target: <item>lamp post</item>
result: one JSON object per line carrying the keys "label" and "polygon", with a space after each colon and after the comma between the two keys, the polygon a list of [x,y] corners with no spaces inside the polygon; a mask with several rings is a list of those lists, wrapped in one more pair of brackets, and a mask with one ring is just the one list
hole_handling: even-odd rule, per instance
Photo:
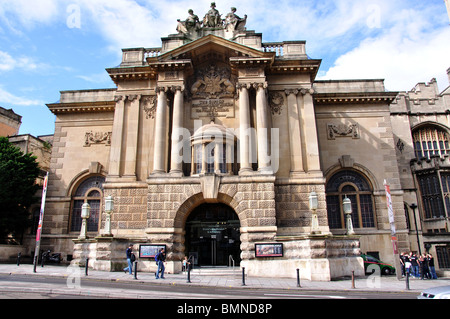
{"label": "lamp post", "polygon": [[418,206],[414,203],[410,205],[410,207],[413,211],[414,222],[415,226],[416,234],[418,249],[420,255],[422,254],[421,252],[421,248],[420,244],[419,235],[418,231],[417,222],[415,211]]}
{"label": "lamp post", "polygon": [[80,235],[78,238],[78,239],[83,240],[87,239],[87,219],[89,219],[90,215],[90,206],[87,202],[82,205],[81,219],[82,217],[82,224],[81,228]]}
{"label": "lamp post", "polygon": [[109,196],[105,198],[105,211],[106,215],[105,226],[103,233],[104,236],[108,237],[112,237],[111,226],[111,215],[114,209],[114,201],[112,196]]}
{"label": "lamp post", "polygon": [[316,192],[312,191],[309,196],[309,207],[312,212],[311,229],[311,234],[320,234],[318,218],[317,214],[318,204],[318,197]]}
{"label": "lamp post", "polygon": [[353,229],[352,219],[351,218],[352,208],[352,204],[350,199],[346,196],[345,197],[343,201],[343,207],[344,213],[346,217],[346,235],[354,235],[355,233]]}

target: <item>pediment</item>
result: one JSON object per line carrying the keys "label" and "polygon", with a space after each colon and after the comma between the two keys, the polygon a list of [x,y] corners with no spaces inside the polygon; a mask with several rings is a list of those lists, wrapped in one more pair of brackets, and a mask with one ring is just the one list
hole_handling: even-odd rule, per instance
{"label": "pediment", "polygon": [[156,57],[147,58],[147,62],[151,65],[153,63],[174,61],[175,60],[190,60],[194,65],[199,64],[208,59],[208,60],[212,58],[225,62],[229,62],[231,58],[238,58],[261,59],[274,61],[275,57],[275,52],[264,52],[248,46],[216,36],[211,34],[183,45]]}

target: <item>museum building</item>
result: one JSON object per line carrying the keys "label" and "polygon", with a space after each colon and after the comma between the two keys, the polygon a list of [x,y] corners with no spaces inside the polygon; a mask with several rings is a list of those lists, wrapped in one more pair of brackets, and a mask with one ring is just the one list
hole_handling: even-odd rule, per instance
{"label": "museum building", "polygon": [[[56,118],[42,241],[41,245],[62,253],[67,260],[81,264],[89,257],[89,267],[111,271],[121,269],[125,263],[125,247],[132,242],[139,259],[139,268],[144,271],[155,271],[152,251],[163,246],[167,254],[167,272],[180,273],[184,257],[188,256],[196,266],[242,265],[249,276],[294,277],[298,268],[303,279],[326,280],[351,274],[364,275],[361,253],[371,253],[390,263],[396,263],[394,252],[427,249],[448,257],[448,187],[438,202],[437,192],[421,193],[422,186],[432,180],[438,187],[446,175],[445,166],[449,167],[448,124],[449,92],[438,93],[436,83],[420,84],[412,92],[387,92],[382,80],[315,80],[322,60],[307,56],[305,41],[262,43],[262,34],[246,30],[247,17],[237,17],[235,8],[223,19],[213,4],[201,21],[191,9],[185,21],[178,20],[177,33],[162,39],[161,48],[124,48],[121,65],[106,70],[117,87],[111,89],[63,91],[59,102],[47,105]],[[386,199],[385,182],[390,186],[392,213],[390,217]],[[412,222],[418,218],[420,229]],[[415,240],[420,232],[421,243]],[[440,206],[437,214],[433,205]]]}

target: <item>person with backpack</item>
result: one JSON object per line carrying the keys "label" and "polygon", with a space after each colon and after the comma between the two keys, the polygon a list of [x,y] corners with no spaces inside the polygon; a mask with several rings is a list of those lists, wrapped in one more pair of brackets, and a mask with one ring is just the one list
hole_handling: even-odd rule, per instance
{"label": "person with backpack", "polygon": [[135,260],[135,256],[132,251],[133,245],[131,244],[130,243],[128,247],[126,250],[126,255],[128,267],[127,267],[123,269],[125,273],[129,272],[130,276],[132,273],[132,264]]}
{"label": "person with backpack", "polygon": [[156,279],[160,279],[159,274],[161,271],[161,279],[165,279],[164,274],[165,268],[164,264],[166,256],[165,255],[164,248],[161,248],[159,252],[155,257],[155,261],[156,261],[158,267],[155,276]]}

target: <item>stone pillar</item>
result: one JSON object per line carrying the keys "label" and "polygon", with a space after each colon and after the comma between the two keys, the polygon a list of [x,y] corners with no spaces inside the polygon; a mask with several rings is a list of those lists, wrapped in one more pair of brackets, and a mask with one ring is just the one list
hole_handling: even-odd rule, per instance
{"label": "stone pillar", "polygon": [[174,103],[173,109],[172,134],[171,157],[171,165],[170,174],[181,177],[183,176],[183,156],[182,152],[183,136],[182,132],[183,128],[183,106],[184,102],[183,93],[183,88],[180,86],[175,87]]}
{"label": "stone pillar", "polygon": [[113,127],[113,132],[111,140],[111,145],[109,167],[109,176],[112,177],[118,178],[120,175],[122,147],[122,143],[124,123],[125,101],[126,97],[122,96],[116,96],[115,99],[116,104],[115,109]]}
{"label": "stone pillar", "polygon": [[240,169],[239,174],[242,175],[248,174],[252,172],[252,167],[250,161],[250,157],[251,153],[250,148],[251,135],[250,124],[250,110],[249,97],[247,85],[243,84],[238,84],[239,94],[239,120],[240,128],[239,126],[240,149]]}
{"label": "stone pillar", "polygon": [[167,130],[167,116],[168,110],[166,88],[156,88],[157,96],[157,106],[156,115],[155,132],[154,155],[154,167],[153,174],[159,174],[166,173],[166,156]]}
{"label": "stone pillar", "polygon": [[140,106],[140,102],[141,96],[139,95],[128,96],[128,100],[130,103],[127,114],[127,120],[126,145],[125,154],[124,173],[123,177],[131,181],[136,181],[136,164],[137,156],[138,138],[139,124]]}
{"label": "stone pillar", "polygon": [[288,110],[289,132],[290,159],[290,171],[291,175],[295,175],[299,173],[304,173],[302,154],[302,150],[299,110],[298,106],[297,97],[299,90],[295,89],[290,89],[285,91],[287,98]]}
{"label": "stone pillar", "polygon": [[257,138],[258,160],[258,171],[263,174],[273,174],[270,161],[269,150],[269,136],[270,136],[269,132],[270,130],[268,122],[268,116],[267,107],[268,103],[267,100],[266,91],[267,83],[255,83],[256,95],[256,108],[257,130]]}
{"label": "stone pillar", "polygon": [[316,122],[314,105],[313,100],[314,89],[300,89],[301,96],[299,98],[301,101],[301,114],[302,122],[306,124],[301,127],[302,145],[304,163],[304,167],[305,171],[309,172],[316,171],[320,171],[320,163],[319,152]]}

